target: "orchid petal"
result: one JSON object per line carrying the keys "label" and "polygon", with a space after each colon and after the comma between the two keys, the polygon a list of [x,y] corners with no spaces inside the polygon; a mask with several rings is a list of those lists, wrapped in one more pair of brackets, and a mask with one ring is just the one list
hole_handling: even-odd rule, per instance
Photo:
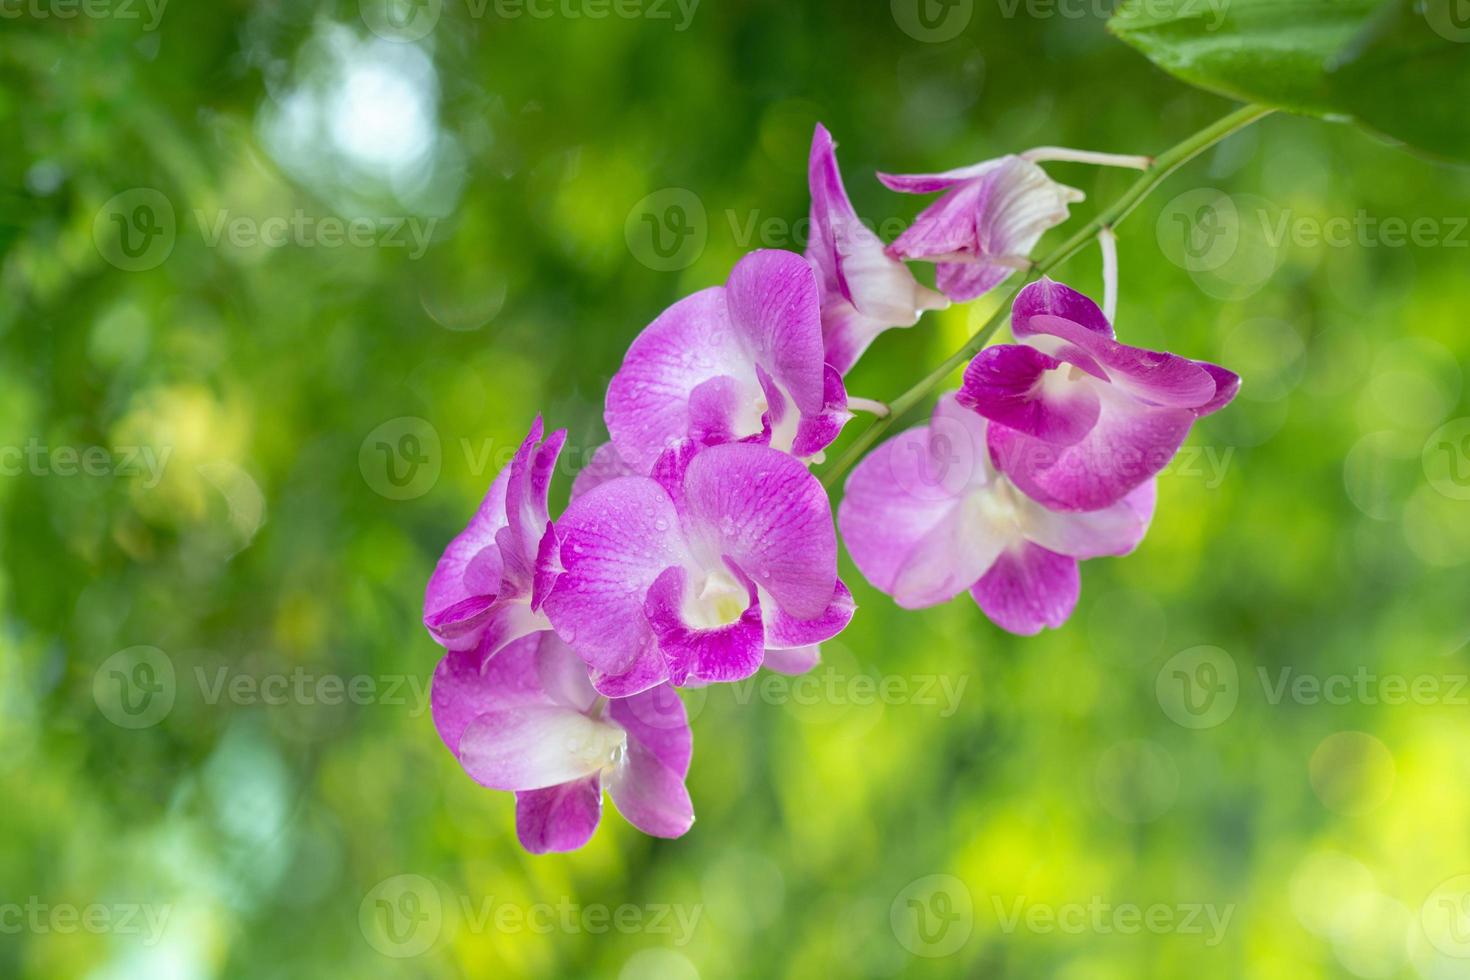
{"label": "orchid petal", "polygon": [[613,764],[627,741],[626,733],[617,726],[591,718],[579,711],[556,704],[534,704],[480,714],[466,727],[459,743],[459,759],[471,776],[488,788],[514,791],[540,789],[588,777]]}
{"label": "orchid petal", "polygon": [[638,741],[630,741],[624,761],[608,779],[609,792],[620,813],[632,824],[647,835],[665,838],[678,838],[689,830],[694,820],[693,808],[682,775],[665,764],[648,748]]}
{"label": "orchid petal", "polygon": [[836,589],[836,538],[828,498],[819,481],[795,458],[767,447],[731,444],[706,449],[690,462],[684,478],[686,516],[692,541],[709,556],[727,556],[786,612],[800,618],[819,617],[828,606]]}
{"label": "orchid petal", "polygon": [[972,596],[985,614],[1002,629],[1017,635],[1035,635],[1045,627],[1058,628],[1064,624],[1075,607],[1081,589],[1077,560],[1054,553],[1038,545],[1028,543],[1002,553],[993,566],[971,589]]}
{"label": "orchid petal", "polygon": [[1053,444],[1069,445],[1085,437],[1095,425],[1101,410],[1099,397],[1087,380],[1066,380],[1068,369],[1062,362],[1028,345],[997,345],[982,350],[967,367],[957,399],[960,405],[972,409],[988,419]]}
{"label": "orchid petal", "polygon": [[764,632],[755,587],[748,584],[748,603],[735,621],[723,626],[704,628],[688,623],[682,614],[688,575],[682,567],[670,567],[661,574],[648,591],[644,606],[645,615],[668,662],[670,680],[680,686],[688,679],[718,682],[740,680],[753,674],[759,669],[764,651]]}
{"label": "orchid petal", "polygon": [[527,852],[537,854],[573,851],[583,846],[590,840],[600,821],[603,795],[600,776],[594,775],[547,788],[518,792],[516,796],[516,824],[518,840]]}
{"label": "orchid petal", "polygon": [[744,257],[733,269],[726,288],[730,322],[756,360],[780,383],[803,414],[821,412],[824,403],[823,364],[819,293],[813,269],[800,255],[780,250],[757,250]]}
{"label": "orchid petal", "polygon": [[643,477],[625,477],[603,484],[572,502],[557,523],[562,571],[543,607],[554,629],[590,666],[603,673],[617,675],[630,669],[648,638],[648,626],[642,614],[643,596],[661,571],[671,565],[682,564],[690,557],[678,532],[679,515],[667,492],[654,480]]}

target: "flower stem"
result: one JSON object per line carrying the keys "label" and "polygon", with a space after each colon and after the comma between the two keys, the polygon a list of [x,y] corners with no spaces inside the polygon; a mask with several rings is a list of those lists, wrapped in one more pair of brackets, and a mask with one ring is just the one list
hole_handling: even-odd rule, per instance
{"label": "flower stem", "polygon": [[889,403],[890,413],[870,424],[822,476],[823,482],[830,490],[850,467],[856,463],[896,421],[917,405],[958,368],[979,352],[1006,318],[1012,299],[1026,284],[1046,274],[1091,243],[1101,229],[1116,227],[1153,190],[1169,175],[1199,154],[1274,111],[1266,106],[1248,105],[1207,126],[1156,157],[1152,165],[1115,201],[1060,245],[1033,264],[1030,271],[1014,284],[1003,287],[998,308],[980,329],[959,349],[933,371]]}
{"label": "flower stem", "polygon": [[1115,323],[1118,298],[1118,262],[1116,236],[1110,226],[1105,226],[1098,231],[1097,236],[1102,255],[1104,289],[1102,309],[1105,317],[1109,323]]}
{"label": "flower stem", "polygon": [[848,408],[854,411],[863,411],[880,418],[886,417],[890,411],[888,406],[879,401],[853,396],[848,396],[847,401]]}

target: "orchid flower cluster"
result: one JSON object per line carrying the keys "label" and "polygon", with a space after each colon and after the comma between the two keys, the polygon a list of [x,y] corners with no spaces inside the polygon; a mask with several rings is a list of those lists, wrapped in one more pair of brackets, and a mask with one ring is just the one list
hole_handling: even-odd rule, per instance
{"label": "orchid flower cluster", "polygon": [[[625,819],[650,836],[679,838],[695,819],[686,786],[692,739],[678,688],[738,681],[762,669],[805,673],[855,614],[853,595],[837,574],[837,527],[860,573],[904,608],[930,607],[968,591],[985,615],[1006,631],[1026,635],[1063,624],[1078,601],[1080,560],[1133,551],[1151,522],[1157,474],[1177,451],[1195,419],[1223,407],[1236,393],[1239,378],[1218,366],[1123,345],[1094,301],[1047,278],[1024,287],[1011,310],[1015,343],[987,347],[968,365],[961,389],[941,396],[930,422],[881,444],[852,471],[834,524],[829,496],[810,470],[852,416],[843,378],[882,331],[915,325],[924,312],[981,296],[1027,266],[1030,250],[1082,194],[1051,179],[1037,163],[1051,158],[1134,165],[1133,159],[1043,148],[939,175],[878,176],[891,190],[942,195],[888,246],[859,219],[844,188],[830,134],[818,125],[810,157],[811,237],[806,254],[760,249],[738,261],[726,282],[677,301],[635,337],[605,396],[608,441],[574,482],[566,510],[551,519],[547,489],[567,432],[545,433],[540,417],[465,529],[450,542],[427,584],[424,625],[446,652],[433,678],[431,709],[440,737],[470,776],[488,788],[515,792],[518,839],[529,852],[567,851],[587,843],[600,821],[604,786]],[[906,262],[934,262],[937,291],[919,284]]]}

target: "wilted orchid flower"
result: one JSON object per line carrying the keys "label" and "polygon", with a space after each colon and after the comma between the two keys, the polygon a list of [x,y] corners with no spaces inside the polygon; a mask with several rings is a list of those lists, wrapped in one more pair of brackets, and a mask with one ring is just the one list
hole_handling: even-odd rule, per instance
{"label": "wilted orchid flower", "polygon": [[989,431],[989,447],[999,467],[1029,496],[1053,509],[1091,511],[1114,504],[1162,470],[1175,455],[1196,419],[1226,406],[1238,391],[1240,377],[1216,365],[1119,344],[1104,313],[1087,297],[1045,277],[1019,292],[1012,311],[1012,330],[1019,344],[994,346],[981,351],[967,368],[958,401],[994,422]]}
{"label": "wilted orchid flower", "polygon": [[900,259],[938,262],[936,280],[939,289],[953,301],[971,301],[999,285],[1012,273],[1029,267],[1030,253],[1045,232],[1069,218],[1069,206],[1086,198],[1083,192],[1052,180],[1037,163],[1046,160],[1066,160],[1143,169],[1151,163],[1148,158],[1084,152],[1048,147],[991,160],[945,173],[924,175],[877,174],[880,181],[894,191],[913,194],[946,193],[917,217],[914,223],[889,246],[889,254]]}
{"label": "wilted orchid flower", "polygon": [[515,641],[486,663],[471,654],[449,652],[434,674],[431,696],[432,714],[441,738],[471,777],[488,788],[516,792],[516,829],[523,847],[534,853],[573,850],[587,843],[600,821],[604,786],[624,818],[646,834],[673,839],[688,831],[695,817],[684,782],[691,758],[691,736],[684,706],[669,687],[658,687],[620,701],[599,697],[588,682],[586,665],[554,633],[546,632]]}
{"label": "wilted orchid flower", "polygon": [[826,362],[845,375],[878,335],[889,328],[913,326],[924,311],[949,306],[948,298],[919,284],[905,264],[888,255],[882,240],[859,219],[845,190],[836,159],[834,141],[826,128],[818,123],[810,152],[809,179],[811,196],[810,241],[805,255],[817,271],[822,291],[821,312]]}
{"label": "wilted orchid flower", "polygon": [[838,634],[854,614],[853,598],[837,577],[835,536],[828,498],[820,483],[793,456],[759,445],[729,444],[702,449],[688,442],[660,456],[652,477],[622,477],[597,485],[573,501],[555,526],[557,546],[545,552],[544,574],[555,579],[543,607],[556,631],[592,667],[592,683],[601,694],[620,698],[671,680],[676,684],[740,680],[759,670],[768,650],[802,650],[771,666],[799,670],[814,660],[815,652],[804,649]]}
{"label": "wilted orchid flower", "polygon": [[1079,559],[1130,553],[1141,541],[1152,518],[1156,484],[1151,480],[1114,506],[1090,513],[1057,513],[1030,499],[994,467],[986,448],[987,421],[959,406],[952,393],[941,397],[929,425],[908,430],[880,445],[859,464],[848,478],[837,521],[847,549],[868,581],[906,608],[923,608],[944,602],[967,590],[987,616],[1006,631],[1027,636],[1062,625],[1074,609],[1080,590]]}
{"label": "wilted orchid flower", "polygon": [[423,622],[435,640],[450,651],[477,651],[481,657],[490,657],[510,641],[551,626],[544,615],[532,609],[535,570],[539,544],[550,530],[546,492],[567,431],[557,429],[540,446],[544,426],[539,415],[509,466],[498,474],[468,526],[448,544],[428,583],[424,603]]}
{"label": "wilted orchid flower", "polygon": [[765,444],[803,458],[812,457],[833,440],[849,416],[840,374],[824,365],[819,291],[812,268],[797,254],[776,250],[759,250],[748,255],[735,266],[725,286],[710,288],[683,299],[664,312],[635,339],[608,389],[604,415],[615,450],[632,470],[646,474],[663,451],[688,438],[701,445],[743,441]]}

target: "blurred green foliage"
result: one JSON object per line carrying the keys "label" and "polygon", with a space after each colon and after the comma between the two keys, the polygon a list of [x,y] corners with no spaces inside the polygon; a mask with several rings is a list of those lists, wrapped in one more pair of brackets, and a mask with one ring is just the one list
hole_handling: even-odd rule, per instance
{"label": "blurred green foliage", "polygon": [[[883,192],[870,173],[943,169],[1040,144],[1155,153],[1229,110],[1225,100],[1185,89],[1103,32],[1107,5],[965,2],[947,7],[754,0],[622,5],[433,2],[385,11],[380,2],[166,4],[155,24],[143,3],[27,0],[0,19],[0,556],[0,975],[19,977],[587,976],[612,977],[878,976],[1308,978],[1470,976],[1462,875],[1470,874],[1469,628],[1470,475],[1466,392],[1470,177],[1325,122],[1273,116],[1173,176],[1121,229],[1123,339],[1228,364],[1246,376],[1238,403],[1202,424],[1161,483],[1159,519],[1137,555],[1086,564],[1081,604],[1067,628],[1030,640],[1001,634],[968,602],[902,613],[843,562],[861,609],[808,688],[779,684],[693,693],[695,829],[676,843],[643,838],[611,810],[584,852],[530,858],[514,842],[512,798],[477,788],[437,741],[422,695],[439,653],[418,623],[423,582],[537,412],[572,432],[556,500],[602,433],[601,393],[635,332],[678,296],[717,282],[749,247],[800,247],[808,140],[818,118],[831,127],[857,210],[877,222],[910,218],[923,202]],[[849,379],[854,394],[891,398],[949,353],[988,312],[984,301],[883,336]],[[672,188],[705,239],[671,269],[640,235]],[[1130,175],[1056,164],[1055,175],[1089,193],[1081,217],[1125,188]],[[1207,255],[1190,229],[1209,203],[1237,240]],[[1093,250],[1071,261],[1062,278],[1095,294],[1101,277]],[[1385,677],[1438,682],[1393,703]]]}

